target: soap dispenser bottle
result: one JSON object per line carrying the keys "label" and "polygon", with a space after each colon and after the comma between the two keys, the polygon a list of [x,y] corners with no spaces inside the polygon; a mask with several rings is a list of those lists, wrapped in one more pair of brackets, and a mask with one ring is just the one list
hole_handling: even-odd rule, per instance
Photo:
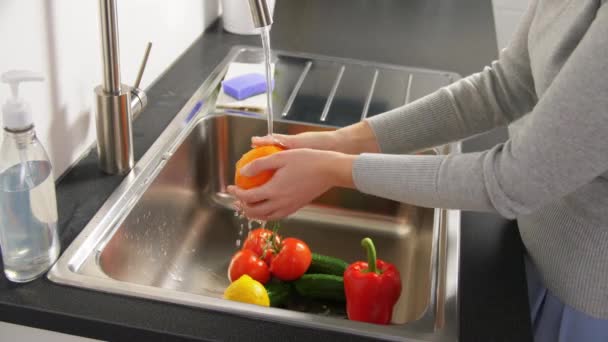
{"label": "soap dispenser bottle", "polygon": [[50,161],[45,150],[36,137],[30,107],[19,96],[19,86],[20,82],[42,81],[44,77],[34,72],[16,70],[4,73],[1,77],[2,82],[10,84],[12,96],[2,108],[4,131],[2,144],[0,150],[0,244],[6,277],[13,282],[26,282],[36,279],[47,271],[57,259],[60,248],[57,230],[57,206],[54,179]]}

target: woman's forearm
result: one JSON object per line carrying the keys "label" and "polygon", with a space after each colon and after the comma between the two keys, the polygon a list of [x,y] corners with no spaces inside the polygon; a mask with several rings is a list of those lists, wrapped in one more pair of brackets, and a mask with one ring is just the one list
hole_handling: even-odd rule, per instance
{"label": "woman's forearm", "polygon": [[379,153],[380,149],[375,134],[367,122],[363,121],[358,123],[339,129],[334,132],[336,146],[332,150],[344,153],[357,155],[363,153]]}
{"label": "woman's forearm", "polygon": [[534,16],[536,1],[532,1],[531,6],[508,47],[501,52],[499,59],[480,72],[469,76],[409,104],[366,119],[377,137],[380,150],[384,153],[410,153],[460,140],[496,127],[506,125],[532,110],[538,100],[535,91],[528,49],[528,33],[531,21]]}
{"label": "woman's forearm", "polygon": [[[533,111],[527,117],[524,125],[505,143],[483,152],[440,156],[419,156],[364,154],[356,158],[353,167],[354,182],[359,190],[374,195],[423,206],[490,211],[496,211],[509,219],[532,213],[555,201],[576,191],[608,172],[608,146],[605,142],[608,129],[608,98],[605,93],[608,88],[606,56],[608,52],[608,7],[604,7],[598,11],[595,19]],[[598,199],[589,196],[590,203],[598,203]]]}

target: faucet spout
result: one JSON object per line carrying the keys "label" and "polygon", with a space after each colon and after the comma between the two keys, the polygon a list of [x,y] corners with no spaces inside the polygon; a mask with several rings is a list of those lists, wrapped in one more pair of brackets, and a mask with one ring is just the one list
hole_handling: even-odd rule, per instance
{"label": "faucet spout", "polygon": [[253,20],[254,26],[258,28],[266,27],[272,25],[273,22],[272,15],[266,0],[249,0],[249,4]]}

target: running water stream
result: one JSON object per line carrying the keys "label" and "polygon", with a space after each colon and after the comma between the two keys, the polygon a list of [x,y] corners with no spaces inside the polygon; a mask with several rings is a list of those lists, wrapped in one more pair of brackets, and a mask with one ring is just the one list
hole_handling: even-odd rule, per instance
{"label": "running water stream", "polygon": [[[272,102],[272,92],[274,87],[272,71],[272,58],[270,44],[270,25],[269,25],[260,29],[264,56],[265,70],[267,89],[266,95],[267,101],[267,123],[268,135],[272,137],[273,131],[273,122],[274,114]],[[247,219],[247,232],[245,234],[244,223],[241,223],[236,242],[236,247],[239,249],[246,238],[248,233],[252,230],[254,223],[258,223],[261,227],[265,227],[266,223],[267,222]],[[237,210],[234,215],[242,219],[246,218]]]}
{"label": "running water stream", "polygon": [[263,48],[265,64],[265,68],[267,89],[266,95],[267,99],[267,116],[268,134],[270,137],[273,133],[273,122],[274,114],[273,110],[272,101],[273,82],[271,54],[270,41],[270,25],[265,27],[261,28],[261,37]]}

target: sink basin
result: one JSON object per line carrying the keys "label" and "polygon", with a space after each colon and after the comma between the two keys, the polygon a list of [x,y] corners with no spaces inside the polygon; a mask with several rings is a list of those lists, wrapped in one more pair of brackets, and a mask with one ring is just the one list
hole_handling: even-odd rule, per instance
{"label": "sink basin", "polygon": [[[248,59],[256,49],[236,48],[202,86],[68,249],[49,273],[49,279],[63,284],[199,307],[316,328],[335,330],[392,340],[444,341],[457,339],[457,309],[459,212],[412,206],[341,188],[332,189],[308,206],[281,222],[281,235],[301,238],[316,252],[341,258],[349,262],[364,259],[364,254],[359,244],[362,238],[368,236],[374,240],[381,258],[396,264],[402,276],[403,292],[394,310],[392,324],[385,327],[346,320],[343,306],[321,307],[311,303],[283,308],[266,308],[224,300],[221,295],[228,285],[227,272],[229,260],[252,225],[235,215],[226,187],[232,183],[235,162],[249,148],[251,135],[264,135],[267,122],[251,112],[231,112],[215,108],[213,100],[219,82],[228,62],[240,58]],[[275,122],[275,132],[289,134],[308,131],[332,129],[336,126],[283,117]],[[449,153],[458,150],[458,145],[439,147],[425,153]],[[201,99],[204,103],[199,113],[191,110]],[[286,106],[297,106],[298,100],[283,100]]]}
{"label": "sink basin", "polygon": [[[215,115],[202,119],[183,144],[178,148],[106,245],[100,247],[99,264],[102,271],[113,279],[133,283],[188,292],[220,298],[229,283],[226,276],[229,260],[237,249],[235,241],[248,232],[247,222],[235,216],[225,189],[234,176],[234,164],[250,144],[248,137],[261,134],[266,128],[266,122],[260,119],[226,115]],[[327,193],[310,206],[281,222],[281,235],[300,237],[316,252],[341,258],[349,262],[362,259],[365,253],[359,246],[361,238],[371,236],[384,259],[394,261],[405,279],[404,290],[396,310],[394,323],[404,323],[419,318],[430,302],[431,260],[435,214],[433,209],[418,208],[344,189],[336,189]],[[278,123],[275,130],[280,133],[287,133],[292,130],[311,130],[316,127],[286,123]],[[230,136],[229,132],[240,132],[244,134]]]}

